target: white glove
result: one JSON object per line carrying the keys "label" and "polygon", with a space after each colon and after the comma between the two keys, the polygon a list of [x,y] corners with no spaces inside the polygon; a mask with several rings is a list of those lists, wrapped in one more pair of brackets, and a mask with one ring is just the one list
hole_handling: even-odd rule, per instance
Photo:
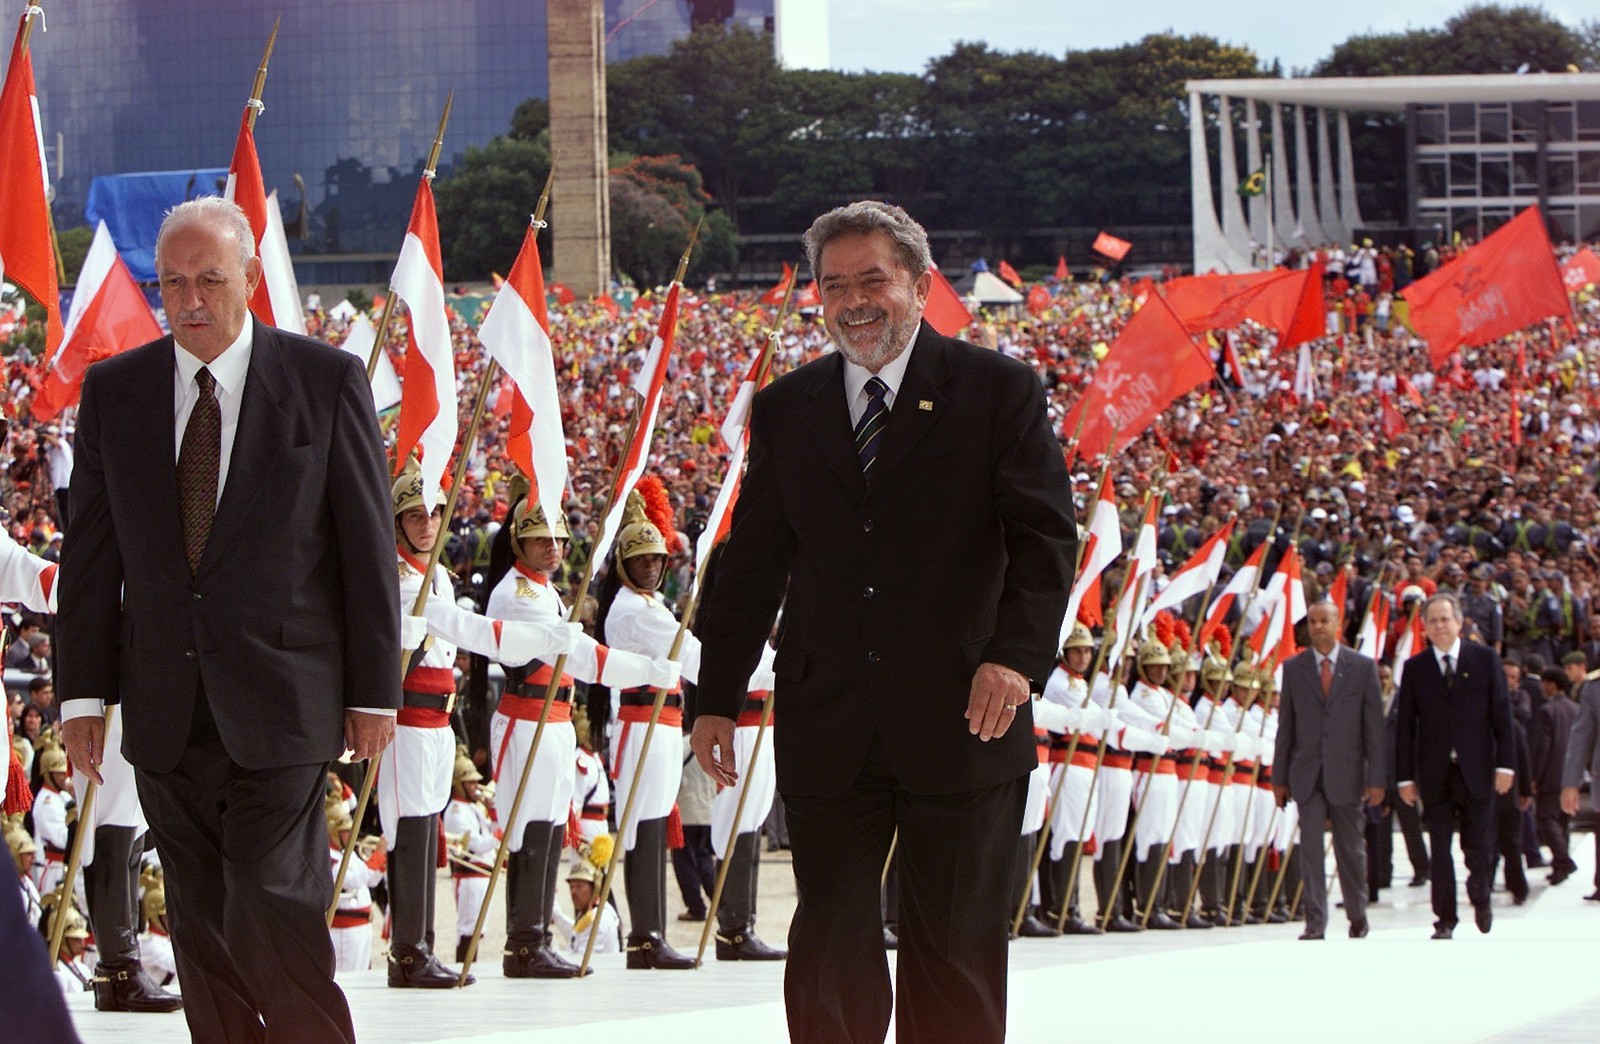
{"label": "white glove", "polygon": [[520,621],[503,621],[497,659],[503,663],[518,665],[527,663],[535,659],[550,661],[572,652],[582,634],[582,625],[563,621],[540,622]]}
{"label": "white glove", "polygon": [[1236,739],[1235,734],[1224,731],[1207,731],[1207,744],[1208,750],[1226,752],[1234,751],[1236,747]]}
{"label": "white glove", "polygon": [[1081,727],[1086,730],[1104,730],[1116,727],[1116,718],[1115,713],[1107,708],[1092,704],[1085,709],[1085,718]]}
{"label": "white glove", "polygon": [[1164,754],[1169,748],[1168,738],[1159,734],[1147,733],[1129,733],[1124,736],[1122,744],[1125,748],[1139,752],[1157,755]]}
{"label": "white glove", "polygon": [[1255,757],[1257,750],[1254,738],[1243,734],[1237,736],[1234,752],[1236,760],[1251,760]]}
{"label": "white glove", "polygon": [[1070,722],[1076,713],[1076,708],[1068,708],[1045,700],[1033,700],[1032,705],[1035,727],[1045,729],[1051,732],[1062,733],[1071,731],[1074,727]]}
{"label": "white glove", "polygon": [[681,676],[681,666],[678,662],[662,658],[651,660],[647,684],[656,689],[669,691],[678,686]]}
{"label": "white glove", "polygon": [[404,615],[401,618],[401,645],[402,649],[409,652],[418,648],[427,637],[427,624],[424,616]]}

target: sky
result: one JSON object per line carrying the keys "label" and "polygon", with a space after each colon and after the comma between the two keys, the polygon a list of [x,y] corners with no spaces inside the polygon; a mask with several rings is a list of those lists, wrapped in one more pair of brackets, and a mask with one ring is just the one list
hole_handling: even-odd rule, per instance
{"label": "sky", "polygon": [[[1113,47],[1168,30],[1181,35],[1205,34],[1252,50],[1266,63],[1279,58],[1286,73],[1306,71],[1330,54],[1334,46],[1355,35],[1441,27],[1446,20],[1469,6],[1472,0],[1341,0],[1314,4],[1289,0],[1006,0],[830,0],[829,38],[831,67],[849,71],[922,72],[929,59],[948,53],[957,41],[981,41],[1000,51],[1035,50],[1059,56],[1070,50]],[[1572,28],[1597,14],[1588,2],[1543,3],[1544,11]]]}

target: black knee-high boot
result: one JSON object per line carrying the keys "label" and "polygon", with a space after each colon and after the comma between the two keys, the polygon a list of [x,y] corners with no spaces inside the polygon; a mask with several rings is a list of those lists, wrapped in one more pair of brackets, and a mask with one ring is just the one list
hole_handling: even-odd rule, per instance
{"label": "black knee-high boot", "polygon": [[754,933],[754,907],[757,884],[757,849],[760,835],[753,831],[737,835],[733,848],[725,861],[728,866],[717,912],[716,955],[717,960],[783,960],[788,952],[767,945]]}
{"label": "black knee-high boot", "polygon": [[85,897],[99,955],[93,984],[97,1011],[170,1012],[182,1008],[182,998],[162,989],[150,979],[141,962],[138,934],[137,886],[142,848],[134,826],[101,826],[95,829],[93,862],[84,867]]}
{"label": "black knee-high boot", "polygon": [[627,968],[632,969],[689,969],[695,966],[694,959],[678,953],[664,940],[665,910],[666,817],[639,822],[636,828],[636,844],[625,855],[625,880],[631,923],[627,941]]}
{"label": "black knee-high boot", "polygon": [[[437,840],[433,816],[400,817],[396,827],[395,844],[386,857],[391,915],[391,944],[388,962],[388,986],[400,988],[451,988],[457,984],[457,973],[442,964],[432,952],[426,938],[427,893],[435,884]],[[469,974],[467,984],[475,981]]]}

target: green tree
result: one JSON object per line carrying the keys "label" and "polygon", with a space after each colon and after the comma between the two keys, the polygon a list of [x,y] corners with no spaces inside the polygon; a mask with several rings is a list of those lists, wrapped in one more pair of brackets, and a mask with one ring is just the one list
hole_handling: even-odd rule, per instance
{"label": "green tree", "polygon": [[700,173],[677,156],[638,157],[611,171],[610,190],[613,269],[641,286],[659,286],[673,278],[678,260],[697,224],[703,221],[686,278],[698,283],[714,273],[731,267],[738,258],[729,216],[719,210],[707,211],[712,202],[704,190]]}
{"label": "green tree", "polygon": [[72,284],[75,284],[81,271],[84,260],[93,240],[94,229],[85,224],[63,229],[57,232],[57,246],[61,254],[63,270],[69,274]]}
{"label": "green tree", "polygon": [[434,188],[446,281],[483,280],[493,271],[508,272],[518,253],[533,210],[551,167],[547,130],[530,139],[505,135],[494,138],[480,148],[468,148],[453,170],[438,179]]}
{"label": "green tree", "polygon": [[1526,65],[1533,71],[1561,72],[1571,65],[1582,67],[1597,57],[1594,39],[1561,23],[1538,6],[1524,5],[1473,4],[1446,21],[1442,28],[1410,30],[1403,33],[1357,35],[1335,47],[1329,58],[1318,64],[1313,72],[1320,76],[1454,75],[1512,73]]}

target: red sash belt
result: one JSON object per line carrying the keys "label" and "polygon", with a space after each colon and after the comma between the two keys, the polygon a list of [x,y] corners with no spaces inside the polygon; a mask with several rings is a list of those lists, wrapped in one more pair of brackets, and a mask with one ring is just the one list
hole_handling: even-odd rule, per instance
{"label": "red sash belt", "polygon": [[450,716],[445,710],[411,706],[405,706],[398,710],[396,720],[397,725],[418,728],[448,728],[450,724]]}
{"label": "red sash belt", "polygon": [[[524,684],[530,686],[547,687],[553,674],[552,665],[541,663],[538,668],[527,675]],[[563,688],[570,688],[574,683],[574,678],[564,671],[561,676],[559,685]]]}
{"label": "red sash belt", "polygon": [[[618,720],[625,723],[648,724],[653,709],[654,697],[648,693],[649,702],[643,705],[626,703],[627,694],[623,694],[624,704],[619,708]],[[674,701],[681,701],[681,697],[675,694],[669,694],[658,719],[660,724],[682,728],[682,707]]]}
{"label": "red sash belt", "polygon": [[[1107,752],[1103,760],[1104,767],[1126,770],[1133,768],[1134,756],[1130,753],[1111,753]],[[1092,761],[1089,767],[1093,767]]]}
{"label": "red sash belt", "polygon": [[330,927],[334,928],[352,928],[370,925],[371,917],[370,907],[354,910],[337,909]]}
{"label": "red sash belt", "polygon": [[1208,768],[1206,775],[1207,782],[1218,785],[1225,785],[1224,774],[1222,768]]}
{"label": "red sash belt", "polygon": [[454,669],[447,667],[436,667],[414,666],[405,677],[402,688],[416,692],[434,695],[449,695],[455,693]]}
{"label": "red sash belt", "polygon": [[1152,762],[1154,762],[1154,772],[1157,774],[1176,775],[1176,765],[1174,759],[1169,756],[1163,755],[1158,758],[1148,754],[1140,754],[1135,759],[1135,766],[1138,771],[1147,773],[1151,771]]}
{"label": "red sash belt", "polygon": [[1263,767],[1257,781],[1257,787],[1264,789],[1270,789],[1272,782],[1272,771],[1270,767]]}
{"label": "red sash belt", "polygon": [[[544,701],[542,697],[522,697],[503,691],[496,709],[510,719],[537,721],[543,710]],[[546,720],[550,722],[567,722],[571,720],[570,692],[559,692]]]}
{"label": "red sash belt", "polygon": [[[736,719],[736,725],[740,727],[756,727],[760,725],[763,711],[759,710],[743,710]],[[663,708],[663,720],[666,714],[666,708]],[[648,714],[645,719],[648,720]],[[769,720],[769,728],[771,723]]]}

